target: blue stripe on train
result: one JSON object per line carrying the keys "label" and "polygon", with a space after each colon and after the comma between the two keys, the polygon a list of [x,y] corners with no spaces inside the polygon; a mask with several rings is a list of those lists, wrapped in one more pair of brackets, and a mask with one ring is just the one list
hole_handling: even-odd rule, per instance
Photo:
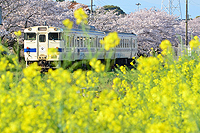
{"label": "blue stripe on train", "polygon": [[24,52],[36,52],[36,48],[27,48],[29,49],[25,48],[24,47]]}
{"label": "blue stripe on train", "polygon": [[[30,49],[24,48],[24,52],[36,52],[36,48],[28,48]],[[64,49],[62,48],[58,48],[58,52],[64,52]]]}
{"label": "blue stripe on train", "polygon": [[58,52],[64,52],[64,49],[62,48],[58,48]]}

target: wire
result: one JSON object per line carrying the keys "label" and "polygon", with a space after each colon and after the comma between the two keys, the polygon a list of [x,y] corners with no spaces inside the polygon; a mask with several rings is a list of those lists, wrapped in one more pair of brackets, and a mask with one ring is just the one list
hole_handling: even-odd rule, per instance
{"label": "wire", "polygon": [[[192,5],[200,5],[200,4],[197,3],[192,0],[190,0],[189,4],[190,2]],[[192,2],[193,3],[191,3],[191,2]]]}
{"label": "wire", "polygon": [[106,4],[108,3],[103,0],[97,0],[94,2],[98,2],[102,5],[108,5],[110,4]]}

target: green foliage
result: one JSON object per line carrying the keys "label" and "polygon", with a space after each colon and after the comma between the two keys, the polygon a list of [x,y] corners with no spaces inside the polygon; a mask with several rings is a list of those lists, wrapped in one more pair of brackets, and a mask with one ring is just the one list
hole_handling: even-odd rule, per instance
{"label": "green foliage", "polygon": [[200,16],[196,16],[196,18],[199,18]]}
{"label": "green foliage", "polygon": [[112,5],[106,5],[104,6],[103,6],[105,10],[115,10],[115,13],[116,11],[118,15],[122,14],[123,16],[125,13],[120,7]]}

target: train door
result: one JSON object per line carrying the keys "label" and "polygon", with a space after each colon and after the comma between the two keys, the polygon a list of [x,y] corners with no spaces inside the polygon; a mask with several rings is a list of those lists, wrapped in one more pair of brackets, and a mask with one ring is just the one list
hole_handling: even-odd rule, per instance
{"label": "train door", "polygon": [[47,55],[48,47],[47,35],[45,34],[43,34],[39,33],[38,36],[38,56],[39,60],[42,59],[47,59]]}

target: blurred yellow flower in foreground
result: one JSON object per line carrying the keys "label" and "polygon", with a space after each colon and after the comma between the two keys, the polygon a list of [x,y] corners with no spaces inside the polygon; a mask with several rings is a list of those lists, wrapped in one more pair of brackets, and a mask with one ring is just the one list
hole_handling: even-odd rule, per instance
{"label": "blurred yellow flower in foreground", "polygon": [[0,52],[4,51],[3,45],[0,45]]}
{"label": "blurred yellow flower in foreground", "polygon": [[72,29],[73,25],[73,22],[68,19],[66,19],[62,21],[63,25],[69,29]]}
{"label": "blurred yellow flower in foreground", "polygon": [[87,20],[88,16],[84,11],[83,8],[81,8],[77,9],[74,13],[74,17],[77,19],[76,22],[78,24],[80,24],[82,22],[85,24],[87,24]]}
{"label": "blurred yellow flower in foreground", "polygon": [[58,48],[49,48],[48,51],[48,59],[55,58],[57,58],[57,55],[59,55]]}
{"label": "blurred yellow flower in foreground", "polygon": [[21,37],[21,31],[19,30],[20,31],[15,31],[14,34],[19,37],[20,35]]}
{"label": "blurred yellow flower in foreground", "polygon": [[138,68],[137,69],[143,74],[148,73],[146,72],[151,72],[159,70],[159,63],[160,63],[158,59],[159,58],[154,57],[150,57],[146,58],[141,56],[138,60],[139,64],[138,63]]}
{"label": "blurred yellow flower in foreground", "polygon": [[164,50],[172,46],[169,40],[165,40],[161,42],[160,47],[163,51]]}
{"label": "blurred yellow flower in foreground", "polygon": [[100,43],[104,45],[105,45],[105,50],[107,50],[107,51],[111,48],[115,47],[115,46],[119,45],[120,41],[120,37],[119,39],[117,32],[112,32],[108,34],[104,39],[105,40],[101,40]]}
{"label": "blurred yellow flower in foreground", "polygon": [[200,46],[199,38],[196,36],[195,35],[194,39],[193,39],[189,42],[191,49],[196,48]]}
{"label": "blurred yellow flower in foreground", "polygon": [[90,67],[91,65],[93,69],[94,68],[96,72],[103,72],[105,69],[105,65],[100,62],[102,61],[95,59],[97,58],[92,58],[94,59],[91,59],[89,63],[90,65]]}
{"label": "blurred yellow flower in foreground", "polygon": [[169,40],[165,40],[161,42],[160,47],[163,51],[161,52],[163,56],[164,55],[171,53],[172,49],[172,45],[170,41]]}

